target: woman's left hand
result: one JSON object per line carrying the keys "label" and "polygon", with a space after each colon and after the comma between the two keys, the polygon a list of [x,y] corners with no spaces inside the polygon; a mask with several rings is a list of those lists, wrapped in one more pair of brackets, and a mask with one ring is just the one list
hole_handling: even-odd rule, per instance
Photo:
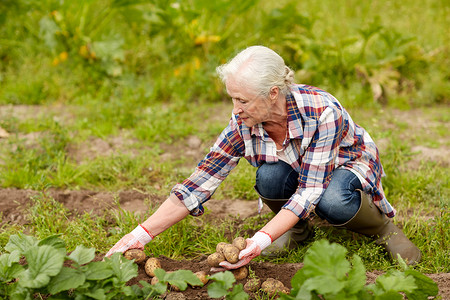
{"label": "woman's left hand", "polygon": [[247,239],[247,247],[240,252],[239,255],[239,260],[236,264],[232,264],[226,261],[220,263],[219,265],[223,267],[224,269],[229,270],[236,269],[246,265],[254,258],[260,255],[262,250],[257,244],[257,243],[250,239]]}

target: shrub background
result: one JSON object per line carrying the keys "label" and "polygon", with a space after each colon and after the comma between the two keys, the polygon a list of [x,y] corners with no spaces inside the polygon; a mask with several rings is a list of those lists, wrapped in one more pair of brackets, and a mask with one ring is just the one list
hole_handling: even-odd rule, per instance
{"label": "shrub background", "polygon": [[39,104],[54,102],[85,104],[92,101],[105,102],[121,101],[144,107],[156,102],[179,102],[186,103],[202,101],[215,102],[226,98],[223,88],[215,76],[215,67],[232,57],[238,51],[253,44],[263,44],[279,52],[290,66],[297,71],[297,81],[319,86],[337,95],[346,106],[370,105],[375,102],[403,108],[449,102],[449,6],[442,0],[370,1],[269,1],[245,0],[237,2],[225,0],[155,1],[105,0],[58,1],[5,0],[0,3],[0,59],[0,104]]}

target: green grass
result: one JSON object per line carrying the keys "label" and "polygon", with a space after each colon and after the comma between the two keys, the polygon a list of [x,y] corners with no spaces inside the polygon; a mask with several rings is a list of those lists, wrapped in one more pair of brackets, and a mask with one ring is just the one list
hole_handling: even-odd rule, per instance
{"label": "green grass", "polygon": [[[120,237],[134,229],[135,225],[150,215],[154,209],[150,209],[146,215],[135,214],[121,209],[117,202],[117,210],[110,210],[102,216],[94,215],[87,212],[79,216],[72,215],[63,205],[44,193],[32,197],[33,203],[28,215],[30,222],[24,226],[10,225],[3,225],[2,231],[0,235],[1,246],[5,245],[10,235],[19,232],[31,234],[41,239],[54,234],[60,234],[61,238],[65,240],[68,249],[73,249],[78,245],[83,245],[87,247],[94,247],[101,253],[105,253]],[[174,259],[191,258],[214,252],[216,244],[222,241],[229,242],[236,236],[250,236],[272,217],[271,213],[258,217],[249,218],[242,222],[231,218],[220,221],[206,221],[206,217],[202,218],[189,217],[167,230],[150,243],[146,248],[148,254],[157,256],[164,255]],[[441,206],[434,217],[424,221],[420,213],[411,214],[401,225],[405,233],[422,251],[423,261],[415,268],[424,273],[448,272],[449,259],[448,250],[445,250],[449,240],[449,227],[450,215],[448,211],[448,204],[441,202]],[[336,229],[332,227],[315,227],[315,237],[284,257],[274,258],[257,258],[257,260],[269,261],[277,263],[299,262],[303,261],[305,252],[314,241],[324,238],[332,242],[336,242],[346,247],[349,251],[349,256],[357,254],[362,258],[367,270],[386,270],[392,267],[392,263],[385,252],[369,238],[341,229]]]}

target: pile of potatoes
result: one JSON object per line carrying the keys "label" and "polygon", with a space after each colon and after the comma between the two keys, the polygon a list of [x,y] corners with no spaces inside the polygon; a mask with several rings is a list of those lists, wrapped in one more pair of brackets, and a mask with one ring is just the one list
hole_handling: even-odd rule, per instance
{"label": "pile of potatoes", "polygon": [[[230,244],[223,242],[218,243],[216,247],[216,252],[208,256],[207,261],[208,265],[212,267],[221,267],[220,264],[221,262],[226,261],[233,264],[239,262],[239,252],[246,248],[246,240],[242,237],[238,237],[233,240],[232,244]],[[231,271],[237,280],[241,280],[247,278],[248,274],[248,268],[245,266]]]}
{"label": "pile of potatoes", "polygon": [[[220,267],[219,263],[225,261],[232,263],[237,263],[239,260],[239,252],[247,247],[245,239],[241,237],[238,237],[233,240],[232,244],[222,242],[216,245],[216,252],[208,256],[207,261],[208,265],[212,267]],[[260,290],[272,297],[279,292],[289,294],[289,290],[281,281],[271,278],[261,283],[261,279],[257,278],[250,278],[244,286],[244,290],[248,293],[254,293]],[[144,270],[149,277],[152,277],[151,284],[155,284],[159,281],[155,275],[154,270],[161,268],[161,264],[158,258],[151,257],[146,260],[146,256],[143,250],[136,249],[131,249],[124,253],[125,258],[132,260],[134,259],[135,263],[142,264],[145,262]],[[248,277],[249,273],[247,266],[245,266],[238,269],[232,270],[233,275],[235,276],[236,280],[242,280]],[[203,284],[207,284],[208,280],[208,276],[206,272],[202,271],[194,273],[200,280]],[[171,290],[175,291],[179,291],[176,286],[171,286]]]}

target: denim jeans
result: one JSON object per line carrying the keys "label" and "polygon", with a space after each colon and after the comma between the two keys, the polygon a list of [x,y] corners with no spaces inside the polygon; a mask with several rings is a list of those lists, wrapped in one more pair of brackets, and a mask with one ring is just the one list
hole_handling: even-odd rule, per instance
{"label": "denim jeans", "polygon": [[[315,210],[316,214],[321,218],[326,220],[332,224],[339,225],[344,223],[351,219],[356,213],[360,207],[361,199],[360,193],[356,189],[362,189],[361,183],[357,176],[348,170],[342,169],[336,169],[333,173],[330,183],[317,204]],[[270,199],[289,199],[297,189],[298,185],[298,178],[299,174],[288,164],[282,161],[275,163],[265,163],[259,167],[256,173],[256,188],[262,197]]]}

